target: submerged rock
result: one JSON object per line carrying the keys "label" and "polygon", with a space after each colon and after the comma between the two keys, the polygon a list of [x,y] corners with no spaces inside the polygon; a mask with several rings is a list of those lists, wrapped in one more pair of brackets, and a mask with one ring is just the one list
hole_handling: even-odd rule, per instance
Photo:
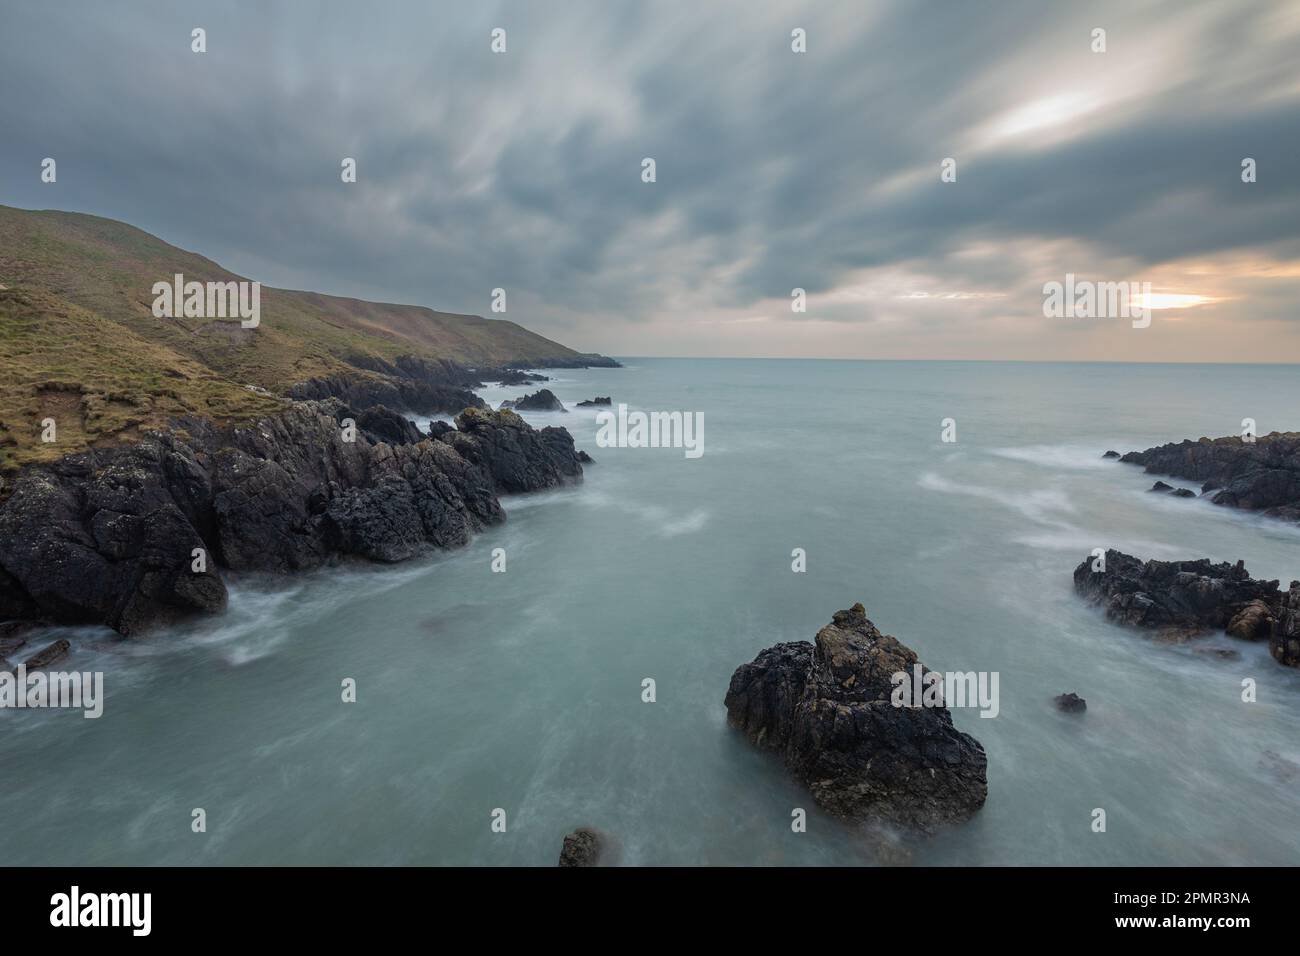
{"label": "submerged rock", "polygon": [[1239,437],[1207,438],[1163,445],[1123,455],[1121,461],[1142,465],[1147,473],[1163,474],[1203,483],[1202,493],[1214,492],[1211,500],[1214,504],[1261,512],[1266,515],[1292,521],[1300,521],[1300,432],[1275,432],[1250,442]]}
{"label": "submerged rock", "polygon": [[592,867],[600,865],[608,841],[597,831],[587,827],[581,827],[564,837],[558,864],[561,867]]}
{"label": "submerged rock", "polygon": [[814,643],[792,642],[769,647],[734,673],[725,700],[729,724],[741,730],[756,745],[779,754],[791,772],[809,788],[817,802],[831,814],[854,821],[887,823],[925,831],[967,819],[984,804],[987,794],[987,760],[982,746],[972,737],[955,729],[947,707],[905,707],[893,705],[894,673],[911,674],[918,656],[894,638],[878,631],[859,604],[835,614],[832,622],[819,630]]}
{"label": "submerged rock", "polygon": [[1080,713],[1086,711],[1086,700],[1080,697],[1075,692],[1068,692],[1054,698],[1054,702],[1059,710],[1069,713]]}
{"label": "submerged rock", "polygon": [[70,642],[65,639],[58,639],[49,644],[23,662],[25,667],[30,671],[47,667],[58,662],[68,655],[70,648]]}

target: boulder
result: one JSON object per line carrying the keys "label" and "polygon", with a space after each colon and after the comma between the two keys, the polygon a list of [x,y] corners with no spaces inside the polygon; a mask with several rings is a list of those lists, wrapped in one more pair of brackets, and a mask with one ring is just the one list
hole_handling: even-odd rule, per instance
{"label": "boulder", "polygon": [[1149,490],[1151,492],[1168,492],[1173,490],[1173,486],[1158,480],[1152,486]]}
{"label": "boulder", "polygon": [[769,648],[734,673],[725,701],[729,723],[756,745],[776,753],[828,813],[851,821],[886,823],[924,831],[968,819],[984,804],[987,794],[987,759],[977,740],[955,729],[947,707],[897,707],[892,701],[895,673],[911,674],[918,657],[893,637],[880,633],[859,604],[835,614],[832,622],[819,630],[814,643],[790,642]]}
{"label": "boulder", "polygon": [[1105,459],[1118,459],[1121,457],[1119,452],[1113,450],[1109,450],[1104,453],[1102,457]]}
{"label": "boulder", "polygon": [[558,864],[561,867],[594,867],[600,865],[606,842],[602,835],[596,830],[586,827],[581,827],[564,837]]}

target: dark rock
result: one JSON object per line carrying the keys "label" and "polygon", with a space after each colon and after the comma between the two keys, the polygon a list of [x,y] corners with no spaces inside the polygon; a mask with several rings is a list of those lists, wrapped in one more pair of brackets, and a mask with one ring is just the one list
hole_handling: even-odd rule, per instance
{"label": "dark rock", "polygon": [[1122,456],[1117,451],[1109,450],[1104,453],[1102,457],[1105,459],[1118,459]]}
{"label": "dark rock", "polygon": [[500,369],[478,369],[480,377],[487,381],[494,381],[503,386],[512,386],[525,385],[548,380],[547,376],[511,368],[504,368]]}
{"label": "dark rock", "polygon": [[1152,492],[1170,492],[1174,487],[1162,481],[1156,481],[1149,490]]}
{"label": "dark rock", "polygon": [[435,440],[441,440],[447,433],[455,431],[454,425],[441,420],[434,420],[430,422],[428,433],[428,437]]}
{"label": "dark rock", "polygon": [[1194,498],[1197,496],[1194,490],[1183,488],[1176,488],[1171,493],[1173,497],[1186,498]]}
{"label": "dark rock", "polygon": [[551,426],[536,431],[511,410],[488,411],[468,409],[456,418],[457,430],[442,437],[467,460],[483,469],[491,478],[496,489],[503,493],[524,493],[552,487],[582,478],[582,468],[571,436],[565,428]]}
{"label": "dark rock", "polygon": [[1126,625],[1157,630],[1166,639],[1185,639],[1225,628],[1258,600],[1270,608],[1279,601],[1278,582],[1256,581],[1250,577],[1242,562],[1213,564],[1208,559],[1169,562],[1154,560],[1145,562],[1112,549],[1105,553],[1105,572],[1093,572],[1091,558],[1084,560],[1073,573],[1075,588],[1087,598],[1103,606],[1108,617]]}
{"label": "dark rock", "polygon": [[1292,581],[1287,592],[1282,597],[1276,609],[1274,627],[1270,639],[1270,653],[1278,662],[1288,666],[1300,667],[1300,581]]}
{"label": "dark rock", "polygon": [[581,827],[564,838],[558,865],[562,867],[594,867],[600,865],[606,842],[601,833],[588,827]]}
{"label": "dark rock", "polygon": [[1054,702],[1059,710],[1069,713],[1080,713],[1086,711],[1086,700],[1080,697],[1076,693],[1071,692],[1056,696]]}
{"label": "dark rock", "polygon": [[1261,512],[1265,515],[1300,522],[1300,433],[1273,432],[1248,443],[1238,436],[1173,443],[1123,455],[1121,461],[1142,465],[1147,473],[1164,474],[1202,483],[1202,493],[1216,492],[1211,500],[1216,504]]}
{"label": "dark rock", "polygon": [[441,440],[396,444],[346,440],[336,418],[347,409],[333,401],[298,404],[255,423],[221,428],[206,420],[184,419],[175,431],[151,432],[137,444],[82,453],[21,472],[0,511],[0,599],[7,617],[63,623],[102,623],[129,635],[194,614],[221,611],[227,596],[218,568],[286,572],[318,567],[342,554],[382,561],[402,560],[425,548],[463,545],[474,532],[503,519],[498,492],[538,490],[581,478],[581,465],[567,431],[555,427],[536,431],[512,413],[470,412],[467,432],[439,429]]}
{"label": "dark rock", "polygon": [[578,450],[576,453],[578,461],[583,464],[594,464],[594,461],[588,453],[582,450]]}
{"label": "dark rock", "polygon": [[374,442],[383,442],[393,445],[417,443],[425,438],[415,423],[401,414],[380,404],[366,409],[357,415],[355,419],[358,428]]}
{"label": "dark rock", "polygon": [[611,397],[596,397],[591,400],[585,400],[577,403],[577,407],[600,406],[609,406],[613,403]]}
{"label": "dark rock", "polygon": [[368,408],[376,406],[409,410],[421,414],[455,414],[468,407],[484,407],[484,401],[466,386],[440,382],[357,372],[353,373],[337,373],[299,383],[289,389],[288,397],[301,401],[322,401],[334,397],[354,408]]}
{"label": "dark rock", "polygon": [[808,787],[819,804],[831,814],[856,821],[881,822],[924,830],[966,819],[983,805],[987,794],[985,751],[975,739],[955,729],[947,707],[895,707],[891,700],[895,672],[911,674],[918,657],[897,640],[876,630],[860,604],[835,614],[833,621],[818,632],[815,643],[798,642],[775,645],[735,671],[726,698],[729,724],[742,730],[753,743],[780,754],[788,768]]}
{"label": "dark rock", "polygon": [[24,666],[30,671],[48,667],[66,657],[70,650],[70,643],[65,639],[60,639],[51,643],[24,661]]}
{"label": "dark rock", "polygon": [[1241,658],[1241,654],[1236,650],[1228,648],[1210,646],[1212,647],[1200,647],[1194,648],[1193,652],[1202,656],[1211,657],[1222,660],[1237,660]]}
{"label": "dark rock", "polygon": [[544,388],[535,393],[524,396],[514,401],[512,407],[517,410],[524,411],[556,411],[563,412],[567,411],[562,404],[550,390]]}

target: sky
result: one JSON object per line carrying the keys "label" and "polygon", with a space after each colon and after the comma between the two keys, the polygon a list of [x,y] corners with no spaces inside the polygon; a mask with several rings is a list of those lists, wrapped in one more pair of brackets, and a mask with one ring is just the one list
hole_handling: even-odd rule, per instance
{"label": "sky", "polygon": [[[506,318],[582,350],[618,355],[1153,361],[1300,361],[1300,9],[1294,0],[827,2],[536,0],[513,2],[33,2],[0,0],[0,204],[85,212],[124,220],[262,283],[491,316],[492,289],[506,289]],[[1044,285],[1070,274],[1087,281],[1150,283],[1151,321],[1044,316]],[[57,182],[41,182],[43,158],[57,159]],[[356,183],[342,182],[341,162],[356,159]],[[192,29],[206,31],[206,53],[192,52]],[[792,310],[794,288],[806,290],[806,312]],[[1255,160],[1255,182],[1242,182],[1243,159]],[[505,31],[505,53],[491,49],[496,28]],[[806,36],[806,53],[792,50],[794,30]],[[654,159],[654,182],[643,182],[644,159]],[[955,181],[942,178],[944,159],[954,160]]]}

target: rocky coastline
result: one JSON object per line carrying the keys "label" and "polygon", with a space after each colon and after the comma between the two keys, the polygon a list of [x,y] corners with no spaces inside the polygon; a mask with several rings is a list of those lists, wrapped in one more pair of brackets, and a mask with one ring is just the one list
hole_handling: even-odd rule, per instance
{"label": "rocky coastline", "polygon": [[[225,570],[287,573],[315,568],[349,556],[388,563],[466,543],[475,532],[505,519],[499,496],[535,491],[582,479],[582,458],[564,428],[534,429],[512,411],[490,411],[469,391],[471,402],[447,392],[447,401],[459,405],[455,428],[438,421],[427,436],[401,414],[379,402],[357,409],[332,392],[375,398],[342,379],[292,389],[321,398],[288,402],[282,412],[249,423],[222,425],[200,418],[179,419],[132,444],[69,454],[53,463],[29,466],[12,479],[0,504],[0,621],[106,625],[129,636],[193,615],[219,613],[226,604]],[[410,395],[381,393],[403,408]]]}
{"label": "rocky coastline", "polygon": [[[1300,522],[1300,432],[1274,432],[1249,441],[1236,436],[1213,439],[1203,437],[1196,441],[1186,440],[1119,455],[1111,450],[1102,457],[1115,458],[1124,463],[1141,465],[1146,473],[1168,476],[1201,483],[1201,495],[1217,505],[1251,511],[1282,520]],[[1181,497],[1195,496],[1187,489],[1174,489],[1158,481],[1153,490],[1170,492]]]}
{"label": "rocky coastline", "polygon": [[987,758],[978,740],[956,729],[945,706],[896,706],[892,700],[895,673],[911,673],[919,662],[916,654],[892,636],[882,634],[867,617],[864,606],[858,604],[834,614],[832,622],[818,631],[814,642],[788,642],[769,647],[734,673],[725,699],[728,722],[758,747],[780,756],[788,770],[808,788],[816,802],[831,815],[858,823],[881,823],[924,832],[966,820],[982,807],[987,795]]}
{"label": "rocky coastline", "polygon": [[1180,642],[1221,631],[1245,641],[1268,641],[1270,653],[1281,664],[1300,667],[1300,581],[1291,581],[1287,591],[1280,590],[1279,582],[1252,579],[1242,562],[1213,564],[1207,559],[1180,561],[1146,561],[1113,549],[1105,551],[1104,564],[1089,555],[1073,572],[1074,588],[1090,602],[1100,605],[1109,619],[1130,627],[1151,631],[1162,640]]}

